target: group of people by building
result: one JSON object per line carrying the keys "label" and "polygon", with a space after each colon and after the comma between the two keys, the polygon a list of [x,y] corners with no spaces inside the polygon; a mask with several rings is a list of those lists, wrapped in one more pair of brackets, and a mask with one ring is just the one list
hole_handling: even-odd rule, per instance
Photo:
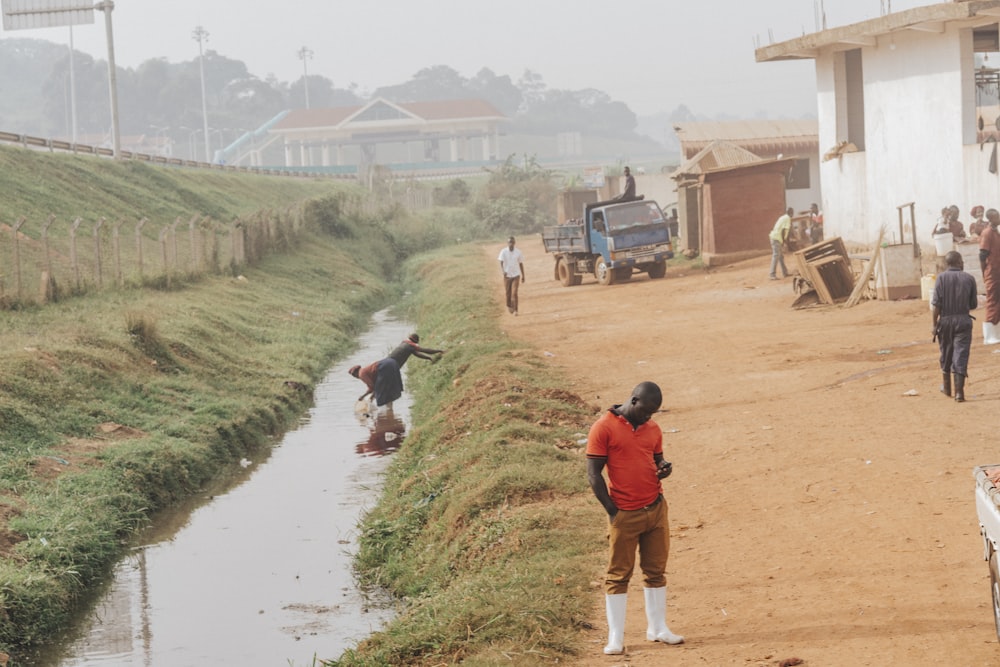
{"label": "group of people by building", "polygon": [[985,218],[986,210],[982,205],[975,205],[970,211],[971,222],[969,223],[967,232],[964,224],[960,219],[960,208],[954,204],[941,209],[941,214],[933,228],[932,235],[936,236],[943,234],[951,233],[954,241],[959,243],[977,240],[989,225]]}

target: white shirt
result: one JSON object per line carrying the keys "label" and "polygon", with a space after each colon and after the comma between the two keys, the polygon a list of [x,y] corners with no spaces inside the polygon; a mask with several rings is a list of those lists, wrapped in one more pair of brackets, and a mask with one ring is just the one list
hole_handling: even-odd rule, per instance
{"label": "white shirt", "polygon": [[498,259],[501,263],[505,276],[510,278],[519,277],[521,274],[520,266],[523,261],[523,256],[520,250],[516,247],[512,250],[506,245],[499,254]]}

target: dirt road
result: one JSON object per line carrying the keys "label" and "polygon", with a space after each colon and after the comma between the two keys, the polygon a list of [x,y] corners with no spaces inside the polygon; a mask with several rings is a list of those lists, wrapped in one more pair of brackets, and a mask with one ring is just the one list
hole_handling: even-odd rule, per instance
{"label": "dirt road", "polygon": [[[575,665],[773,665],[795,656],[809,665],[992,665],[1000,660],[974,504],[972,466],[1000,462],[997,410],[1000,405],[1000,346],[984,346],[976,323],[966,403],[960,405],[938,393],[937,346],[931,342],[927,301],[864,302],[854,308],[830,307],[793,311],[791,282],[767,280],[768,257],[710,271],[671,272],[658,282],[640,274],[625,284],[601,287],[590,276],[578,287],[564,288],[552,278],[552,261],[537,238],[523,238],[527,281],[522,287],[519,318],[505,312],[495,248],[484,248],[484,260],[497,275],[498,304],[508,335],[530,342],[570,382],[567,388],[603,408],[626,400],[635,383],[649,379],[661,384],[669,413],[657,415],[675,473],[664,483],[670,508],[672,547],[668,571],[670,628],[687,639],[681,647],[646,642],[640,576],[633,577],[628,610],[625,656],[604,656],[603,552],[595,553],[593,630],[581,634],[582,658]],[[595,522],[604,516],[594,500]]]}

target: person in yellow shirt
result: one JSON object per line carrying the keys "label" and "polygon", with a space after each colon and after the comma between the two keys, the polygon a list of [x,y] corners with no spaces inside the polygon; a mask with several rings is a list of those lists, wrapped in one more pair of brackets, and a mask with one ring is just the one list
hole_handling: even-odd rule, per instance
{"label": "person in yellow shirt", "polygon": [[782,278],[788,277],[789,272],[785,264],[782,252],[783,247],[787,241],[791,226],[791,219],[795,209],[788,207],[784,215],[779,217],[769,235],[772,251],[772,255],[769,276],[771,280],[777,280],[776,271],[778,265],[780,265],[782,272]]}

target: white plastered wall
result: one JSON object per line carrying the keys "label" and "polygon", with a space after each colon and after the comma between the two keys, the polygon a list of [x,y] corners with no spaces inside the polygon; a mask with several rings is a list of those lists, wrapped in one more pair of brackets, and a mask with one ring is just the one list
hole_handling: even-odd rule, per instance
{"label": "white plastered wall", "polygon": [[[967,217],[968,209],[982,197],[980,188],[971,193],[965,174],[971,153],[964,145],[963,114],[967,113],[968,96],[963,89],[963,47],[967,47],[971,64],[971,34],[951,25],[943,33],[903,32],[878,38],[877,45],[861,47],[864,85],[865,150],[821,163],[826,236],[842,236],[847,242],[874,244],[881,224],[887,224],[890,243],[911,239],[899,239],[897,206],[914,201],[918,240],[924,246],[931,246],[931,231],[942,207],[956,203]],[[842,53],[827,52],[816,59],[821,154],[846,139],[846,124],[836,105],[847,92]]]}

